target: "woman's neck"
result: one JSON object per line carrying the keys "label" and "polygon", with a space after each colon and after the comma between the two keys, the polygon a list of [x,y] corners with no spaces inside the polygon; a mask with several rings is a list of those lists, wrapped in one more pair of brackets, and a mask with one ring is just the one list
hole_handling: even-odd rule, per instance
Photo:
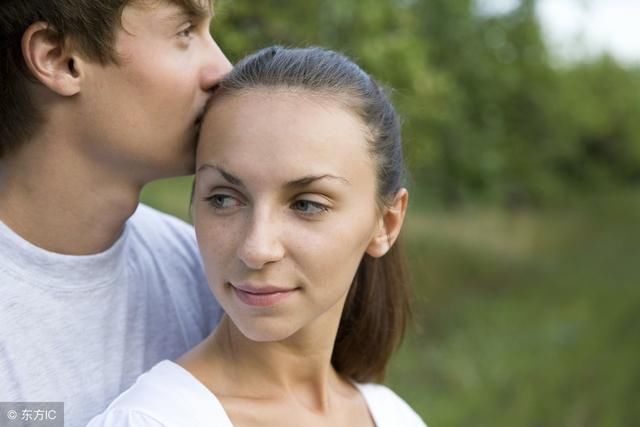
{"label": "woman's neck", "polygon": [[218,397],[246,398],[251,399],[291,399],[316,412],[329,411],[335,393],[342,395],[353,392],[353,386],[339,376],[331,364],[331,357],[336,333],[307,333],[301,331],[283,341],[273,342],[255,342],[245,337],[227,316],[224,316],[216,331],[199,346],[179,362],[191,372]]}

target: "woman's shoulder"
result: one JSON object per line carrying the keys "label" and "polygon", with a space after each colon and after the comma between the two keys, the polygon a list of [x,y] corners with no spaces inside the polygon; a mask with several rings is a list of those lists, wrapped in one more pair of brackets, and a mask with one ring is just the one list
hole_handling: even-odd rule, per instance
{"label": "woman's shoulder", "polygon": [[426,427],[426,425],[417,413],[399,396],[393,391],[384,385],[372,383],[357,384],[358,388],[363,395],[366,401],[377,427],[389,427],[393,426],[414,427]]}
{"label": "woman's shoulder", "polygon": [[186,370],[173,362],[163,361],[156,365],[149,371],[138,378],[135,384],[115,399],[104,412],[91,420],[87,427],[137,426],[144,427],[168,427],[206,425],[213,420],[217,421],[215,425],[226,427],[231,427],[230,422],[220,403],[212,393]]}

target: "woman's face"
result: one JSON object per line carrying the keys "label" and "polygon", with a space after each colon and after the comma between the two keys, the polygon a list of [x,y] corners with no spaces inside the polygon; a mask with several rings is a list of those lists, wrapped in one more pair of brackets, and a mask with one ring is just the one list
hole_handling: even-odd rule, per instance
{"label": "woman's face", "polygon": [[225,311],[245,336],[256,341],[280,341],[302,330],[312,333],[335,334],[346,296],[362,256],[368,249],[381,223],[376,204],[376,177],[373,159],[368,152],[366,128],[359,118],[341,107],[339,103],[327,97],[281,90],[254,89],[242,94],[217,100],[206,115],[198,146],[196,185],[193,203],[193,214],[199,246],[210,286]]}

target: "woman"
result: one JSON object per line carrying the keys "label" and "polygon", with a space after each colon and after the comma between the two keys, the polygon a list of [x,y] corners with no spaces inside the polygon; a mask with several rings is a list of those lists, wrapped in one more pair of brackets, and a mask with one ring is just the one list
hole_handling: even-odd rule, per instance
{"label": "woman", "polygon": [[402,186],[404,169],[398,116],[376,82],[343,55],[320,49],[285,49],[277,47],[262,50],[241,62],[221,84],[203,121],[198,149],[192,211],[199,247],[211,288],[226,313],[214,333],[176,363],[164,360],[143,376],[89,425],[94,426],[379,426],[425,426],[412,409],[389,389],[374,383],[383,377],[388,360],[402,338],[409,307],[402,260],[396,242],[407,210],[408,192]]}

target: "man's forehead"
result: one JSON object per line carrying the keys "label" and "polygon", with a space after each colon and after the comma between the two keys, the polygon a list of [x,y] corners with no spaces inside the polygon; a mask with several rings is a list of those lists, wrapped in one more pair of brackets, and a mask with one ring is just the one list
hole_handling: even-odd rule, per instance
{"label": "man's forehead", "polygon": [[177,5],[186,11],[190,14],[198,15],[207,14],[211,14],[213,10],[215,0],[168,0],[169,3],[172,3]]}
{"label": "man's forehead", "polygon": [[139,6],[147,8],[154,8],[162,5],[167,6],[173,6],[179,8],[180,12],[187,15],[200,16],[208,16],[213,14],[213,9],[215,0],[130,0],[128,4],[135,6]]}

